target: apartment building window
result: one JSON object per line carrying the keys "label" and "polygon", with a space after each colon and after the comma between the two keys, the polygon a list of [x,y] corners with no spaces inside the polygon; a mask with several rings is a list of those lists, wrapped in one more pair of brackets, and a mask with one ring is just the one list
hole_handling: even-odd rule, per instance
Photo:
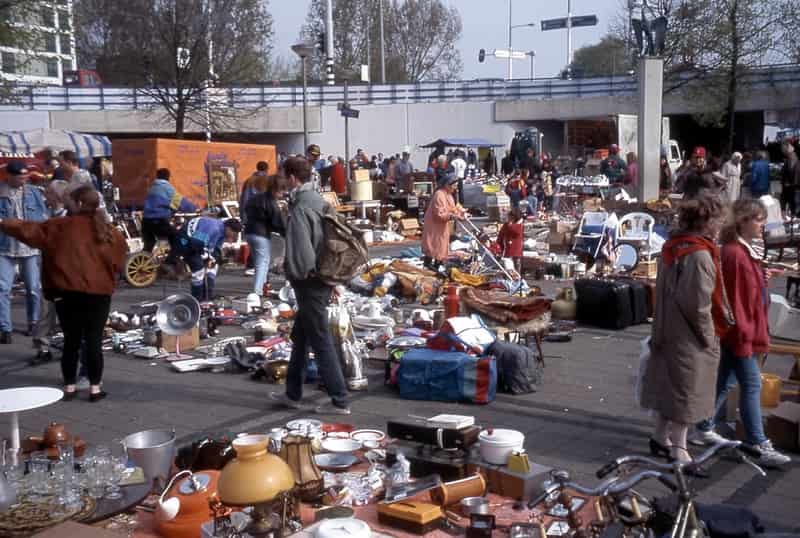
{"label": "apartment building window", "polygon": [[51,28],[55,28],[55,14],[52,8],[45,6],[41,8],[40,15],[40,24],[45,27]]}
{"label": "apartment building window", "polygon": [[2,71],[9,74],[15,74],[17,69],[15,57],[13,53],[6,52],[2,52],[0,56],[0,61],[2,64]]}
{"label": "apartment building window", "polygon": [[67,31],[71,30],[70,19],[68,11],[64,10],[59,10],[59,26],[60,30],[64,30]]}
{"label": "apartment building window", "polygon": [[47,76],[55,78],[58,77],[58,68],[60,60],[53,58],[48,58],[46,61],[46,66]]}
{"label": "apartment building window", "polygon": [[53,53],[57,53],[56,44],[56,35],[51,33],[47,33],[43,35],[43,50],[47,52]]}
{"label": "apartment building window", "polygon": [[60,50],[62,55],[72,55],[72,49],[71,36],[68,34],[62,34],[59,36],[60,42]]}

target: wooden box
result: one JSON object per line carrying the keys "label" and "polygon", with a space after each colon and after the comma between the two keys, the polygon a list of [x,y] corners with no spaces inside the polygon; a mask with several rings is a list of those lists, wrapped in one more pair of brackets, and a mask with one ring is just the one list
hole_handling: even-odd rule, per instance
{"label": "wooden box", "polygon": [[352,171],[352,175],[353,181],[357,182],[364,181],[370,181],[369,170],[367,169],[357,169]]}
{"label": "wooden box", "polygon": [[633,275],[639,277],[644,277],[649,279],[653,279],[657,278],[657,260],[640,260],[636,266],[633,271]]}
{"label": "wooden box", "polygon": [[159,346],[169,353],[176,353],[176,341],[180,338],[180,348],[182,352],[192,350],[198,347],[200,342],[199,333],[199,326],[194,326],[191,331],[177,337],[161,332],[160,344]]}
{"label": "wooden box", "polygon": [[399,225],[399,233],[405,237],[409,237],[416,236],[420,231],[420,227],[418,219],[412,218],[406,218],[400,220]]}
{"label": "wooden box", "polygon": [[471,463],[466,467],[469,474],[479,473],[483,475],[487,483],[488,491],[506,497],[519,500],[529,500],[543,492],[543,483],[549,476],[552,468],[531,462],[529,473],[520,473],[509,470],[507,466],[492,465],[482,461],[478,463]]}

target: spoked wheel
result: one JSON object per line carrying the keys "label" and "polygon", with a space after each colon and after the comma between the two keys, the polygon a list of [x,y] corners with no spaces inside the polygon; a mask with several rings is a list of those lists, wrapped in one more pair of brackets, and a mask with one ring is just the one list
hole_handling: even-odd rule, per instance
{"label": "spoked wheel", "polygon": [[155,280],[157,276],[158,264],[155,258],[150,254],[146,252],[140,252],[129,255],[126,261],[125,268],[125,280],[132,286],[138,288],[146,287],[152,284]]}

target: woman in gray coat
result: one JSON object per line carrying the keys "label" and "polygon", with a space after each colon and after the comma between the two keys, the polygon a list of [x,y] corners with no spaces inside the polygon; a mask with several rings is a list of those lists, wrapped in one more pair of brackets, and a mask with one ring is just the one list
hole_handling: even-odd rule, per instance
{"label": "woman in gray coat", "polygon": [[718,337],[734,324],[725,296],[716,239],[722,226],[726,211],[723,202],[716,196],[703,194],[693,200],[685,200],[680,207],[678,229],[664,245],[658,274],[656,307],[650,345],[651,354],[643,379],[642,406],[657,412],[657,424],[650,442],[651,453],[683,461],[692,460],[686,449],[686,439],[689,426],[713,413],[719,350]]}

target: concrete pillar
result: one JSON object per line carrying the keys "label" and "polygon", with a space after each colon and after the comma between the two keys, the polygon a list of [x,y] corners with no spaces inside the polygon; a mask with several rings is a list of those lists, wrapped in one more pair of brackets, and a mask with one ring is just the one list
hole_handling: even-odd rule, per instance
{"label": "concrete pillar", "polygon": [[639,98],[638,129],[638,151],[639,173],[637,195],[639,201],[645,201],[659,197],[659,166],[661,145],[663,82],[663,58],[644,57],[639,60],[638,85]]}

